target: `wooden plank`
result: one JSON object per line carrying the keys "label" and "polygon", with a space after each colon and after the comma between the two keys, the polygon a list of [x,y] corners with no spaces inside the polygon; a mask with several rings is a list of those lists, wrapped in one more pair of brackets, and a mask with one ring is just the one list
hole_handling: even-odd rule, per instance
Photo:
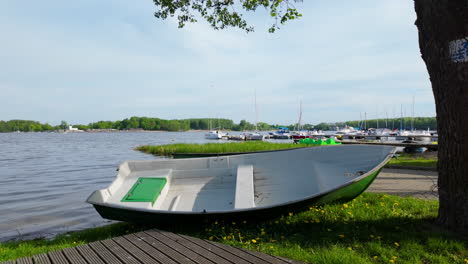
{"label": "wooden plank", "polygon": [[177,264],[177,262],[176,262],[167,256],[157,249],[151,246],[140,238],[133,234],[131,234],[124,236],[124,237],[136,246],[159,261],[160,263],[165,264]]}
{"label": "wooden plank", "polygon": [[16,263],[21,264],[33,264],[33,262],[32,258],[28,257],[22,257],[24,258],[20,258],[16,260]]}
{"label": "wooden plank", "polygon": [[291,263],[293,262],[288,262],[282,259],[266,254],[258,251],[248,250],[241,248],[237,248],[247,253],[262,259],[270,263],[275,264],[282,264]]}
{"label": "wooden plank", "polygon": [[62,251],[52,251],[48,253],[48,255],[52,263],[57,264],[62,264],[69,263],[68,261],[63,254]]}
{"label": "wooden plank", "polygon": [[169,238],[195,252],[204,256],[209,259],[215,263],[220,264],[229,264],[233,263],[235,264],[235,262],[231,262],[202,247],[178,235],[171,232],[162,231],[158,231],[162,234],[168,237]]}
{"label": "wooden plank", "polygon": [[43,253],[43,254],[34,255],[33,258],[35,264],[50,264],[52,263],[47,255],[48,254]]}
{"label": "wooden plank", "polygon": [[106,247],[116,256],[122,261],[126,264],[137,264],[142,263],[139,261],[133,256],[123,248],[118,245],[111,239],[105,239],[107,240],[99,241]]}
{"label": "wooden plank", "polygon": [[154,264],[159,264],[159,262],[154,259],[143,251],[138,248],[123,237],[117,237],[112,239],[113,241],[126,250],[137,259],[143,263]]}
{"label": "wooden plank", "polygon": [[183,235],[179,235],[182,237],[188,240],[221,257],[237,264],[247,264],[251,263],[247,261],[228,251],[226,251],[209,243],[205,240],[188,236]]}
{"label": "wooden plank", "polygon": [[90,248],[99,255],[99,257],[103,259],[105,263],[112,264],[114,263],[123,264],[120,260],[98,241],[97,242],[93,242],[89,244]]}
{"label": "wooden plank", "polygon": [[207,242],[212,244],[231,253],[236,255],[241,258],[244,259],[249,262],[257,264],[269,264],[268,262],[260,258],[254,256],[236,247],[234,247],[219,243],[210,241],[207,241]]}
{"label": "wooden plank", "polygon": [[304,264],[306,263],[302,262],[295,260],[289,259],[282,257],[278,256],[274,256],[274,257],[284,261],[287,263],[296,264]]}
{"label": "wooden plank", "polygon": [[0,264],[14,264],[17,262],[14,260],[8,260],[10,261],[5,261]]}
{"label": "wooden plank", "polygon": [[65,256],[71,263],[76,264],[88,264],[87,262],[80,254],[76,249],[77,248],[66,248],[62,250]]}
{"label": "wooden plank", "polygon": [[149,234],[161,242],[172,248],[182,254],[199,264],[204,264],[215,263],[201,255],[189,249],[169,238],[163,235],[157,230],[150,230],[145,232]]}
{"label": "wooden plank", "polygon": [[150,245],[159,250],[172,259],[176,262],[179,263],[184,263],[192,264],[196,263],[194,262],[185,256],[176,251],[157,240],[145,232],[141,232],[136,234],[138,237]]}
{"label": "wooden plank", "polygon": [[90,245],[81,245],[76,247],[77,251],[85,258],[88,263],[97,264],[105,264],[105,262],[88,246]]}

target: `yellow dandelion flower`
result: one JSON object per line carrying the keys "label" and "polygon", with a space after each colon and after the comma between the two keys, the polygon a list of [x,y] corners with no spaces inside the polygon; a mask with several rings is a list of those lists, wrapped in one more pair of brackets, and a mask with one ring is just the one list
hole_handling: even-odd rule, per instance
{"label": "yellow dandelion flower", "polygon": [[370,238],[374,238],[374,235],[370,235]]}
{"label": "yellow dandelion flower", "polygon": [[325,212],[325,210],[321,210],[321,213],[324,214]]}
{"label": "yellow dandelion flower", "polygon": [[218,221],[215,221],[215,225],[218,225]]}
{"label": "yellow dandelion flower", "polygon": [[346,236],[343,234],[337,235],[341,238],[344,238]]}
{"label": "yellow dandelion flower", "polygon": [[347,204],[343,204],[344,209],[345,208],[348,208],[348,205]]}
{"label": "yellow dandelion flower", "polygon": [[286,224],[289,225],[291,223],[288,221],[286,221]]}
{"label": "yellow dandelion flower", "polygon": [[213,236],[211,236],[210,235],[209,240],[213,240]]}
{"label": "yellow dandelion flower", "polygon": [[232,225],[236,225],[236,222],[232,222]]}
{"label": "yellow dandelion flower", "polygon": [[313,207],[309,207],[309,210],[313,210]]}
{"label": "yellow dandelion flower", "polygon": [[347,212],[347,214],[352,215],[352,212]]}
{"label": "yellow dandelion flower", "polygon": [[227,237],[223,236],[223,240],[226,240],[226,238]]}
{"label": "yellow dandelion flower", "polygon": [[394,263],[394,260],[392,259],[389,260],[390,263]]}
{"label": "yellow dandelion flower", "polygon": [[271,246],[268,248],[272,249],[275,247]]}
{"label": "yellow dandelion flower", "polygon": [[348,247],[347,249],[351,251],[353,250],[352,247]]}
{"label": "yellow dandelion flower", "polygon": [[464,259],[464,263],[468,263],[468,259]]}
{"label": "yellow dandelion flower", "polygon": [[373,259],[378,259],[378,256],[373,256]]}
{"label": "yellow dandelion flower", "polygon": [[291,212],[289,212],[289,216],[293,216],[293,213]]}
{"label": "yellow dandelion flower", "polygon": [[399,257],[395,256],[392,256],[392,259],[397,259]]}
{"label": "yellow dandelion flower", "polygon": [[279,221],[277,220],[273,223],[278,224],[279,224]]}
{"label": "yellow dandelion flower", "polygon": [[394,242],[394,245],[398,247],[400,246],[398,242]]}
{"label": "yellow dandelion flower", "polygon": [[252,240],[251,239],[252,243],[257,243],[257,240],[253,239]]}
{"label": "yellow dandelion flower", "polygon": [[224,230],[225,228],[223,225],[222,229]]}
{"label": "yellow dandelion flower", "polygon": [[320,223],[320,220],[318,219],[315,220],[316,223]]}
{"label": "yellow dandelion flower", "polygon": [[330,232],[333,230],[329,228],[328,227],[327,231]]}

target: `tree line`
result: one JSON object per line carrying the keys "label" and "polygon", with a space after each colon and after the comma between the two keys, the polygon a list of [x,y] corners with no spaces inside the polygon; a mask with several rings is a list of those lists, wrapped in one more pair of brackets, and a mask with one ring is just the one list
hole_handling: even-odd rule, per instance
{"label": "tree line", "polygon": [[[251,131],[256,129],[261,131],[274,130],[281,126],[277,124],[268,124],[260,121],[257,126],[245,120],[241,120],[238,124],[229,119],[200,118],[196,119],[167,120],[158,118],[142,117],[132,117],[116,121],[101,121],[90,123],[86,125],[80,124],[74,124],[73,127],[83,130],[101,129],[118,130],[150,130],[173,131],[202,130],[214,129],[240,131]],[[296,124],[286,125],[291,130],[297,130],[301,129],[308,130],[334,130],[338,127],[351,126],[363,129],[376,128],[404,129],[431,130],[436,130],[437,124],[435,117],[417,117],[415,118],[375,119],[363,121],[351,121],[331,123],[320,123],[316,125],[306,124],[299,126]],[[11,120],[7,121],[0,121],[0,132],[13,132],[17,131],[26,132],[43,132],[61,130],[67,129],[69,125],[66,121],[62,121],[60,125],[54,126],[46,123],[44,124],[36,121],[24,120]]]}

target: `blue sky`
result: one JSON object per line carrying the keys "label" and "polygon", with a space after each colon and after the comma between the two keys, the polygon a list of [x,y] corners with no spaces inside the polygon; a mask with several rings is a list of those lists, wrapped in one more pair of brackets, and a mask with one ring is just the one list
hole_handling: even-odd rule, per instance
{"label": "blue sky", "polygon": [[118,120],[133,116],[143,116],[175,119],[205,117],[255,121],[254,89],[257,95],[258,121],[288,125],[297,122],[300,99],[303,105],[303,123],[317,123],[327,121],[358,120],[365,111],[368,118],[400,116],[401,104],[407,116],[411,115],[412,99],[414,95],[416,116],[435,116],[435,105],[428,75],[419,52],[413,2],[405,0],[307,1],[295,5],[304,16],[299,20],[288,23],[274,34],[266,33],[272,21],[264,11],[247,15],[256,32],[248,34],[236,29],[214,31],[203,21],[178,30],[175,18],[162,21],[152,17],[155,10],[152,0],[128,1],[120,0],[40,1],[6,0],[0,2],[0,89],[2,101],[0,105],[0,120],[25,119],[58,124],[62,119],[74,124],[106,120]]}

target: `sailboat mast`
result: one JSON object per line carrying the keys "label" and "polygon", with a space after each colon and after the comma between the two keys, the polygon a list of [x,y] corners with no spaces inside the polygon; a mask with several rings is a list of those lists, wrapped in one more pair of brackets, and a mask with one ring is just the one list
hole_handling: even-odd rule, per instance
{"label": "sailboat mast", "polygon": [[257,107],[256,92],[256,87],[254,90],[254,96],[255,112],[255,131],[258,131],[257,122],[258,124],[258,111]]}
{"label": "sailboat mast", "polygon": [[301,130],[302,127],[301,127],[302,111],[302,100],[300,100],[300,109],[299,113],[298,126],[298,130]]}
{"label": "sailboat mast", "polygon": [[414,108],[415,98],[413,95],[412,102],[412,115],[411,126],[411,130],[414,131]]}

